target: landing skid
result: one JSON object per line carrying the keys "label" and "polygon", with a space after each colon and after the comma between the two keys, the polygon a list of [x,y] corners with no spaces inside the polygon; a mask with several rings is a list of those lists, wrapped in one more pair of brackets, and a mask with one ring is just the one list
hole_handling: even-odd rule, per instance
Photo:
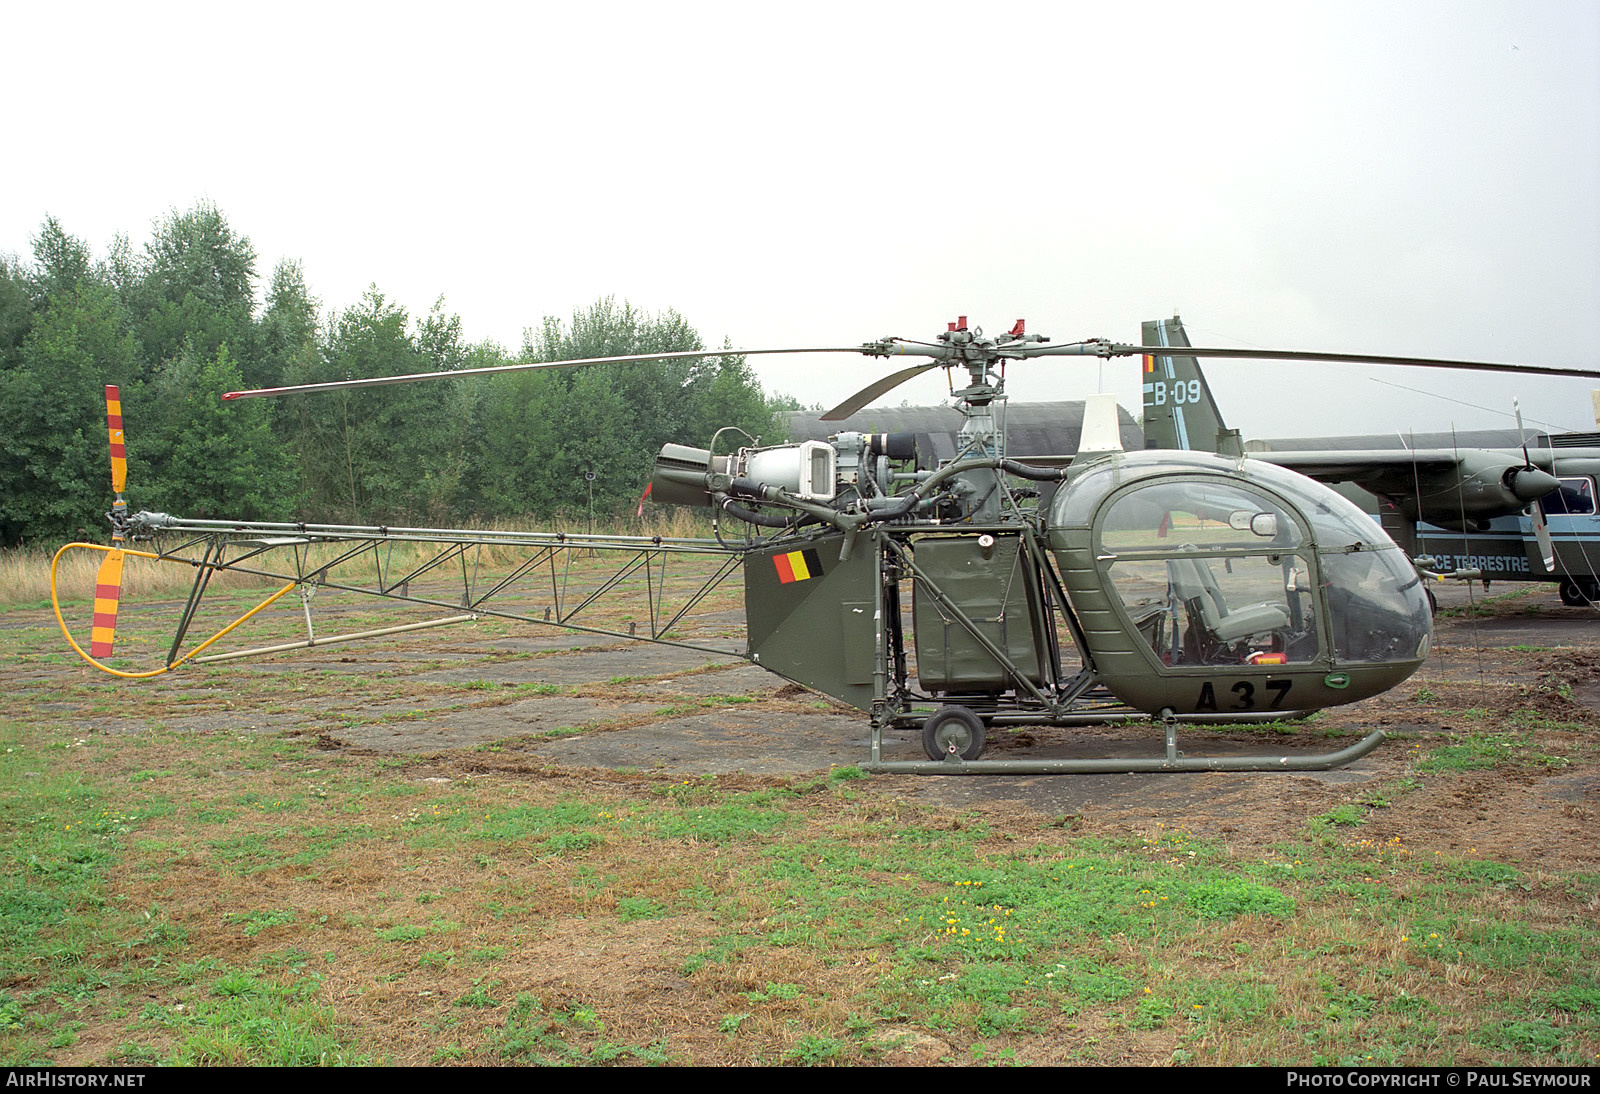
{"label": "landing skid", "polygon": [[[947,705],[926,720],[922,740],[930,757],[939,751],[941,758],[916,761],[891,761],[882,759],[882,726],[873,725],[870,740],[871,758],[861,767],[872,774],[970,775],[993,774],[1026,775],[1202,772],[1209,771],[1255,772],[1324,771],[1343,767],[1368,754],[1386,739],[1385,731],[1377,730],[1349,747],[1330,753],[1235,756],[1186,755],[1178,748],[1178,718],[1164,718],[1164,755],[1156,757],[1096,758],[1072,760],[976,759],[983,746],[982,720],[965,708]],[[1051,720],[1050,724],[1099,724],[1136,721],[1140,715],[1093,715]],[[967,731],[972,722],[980,728]]]}

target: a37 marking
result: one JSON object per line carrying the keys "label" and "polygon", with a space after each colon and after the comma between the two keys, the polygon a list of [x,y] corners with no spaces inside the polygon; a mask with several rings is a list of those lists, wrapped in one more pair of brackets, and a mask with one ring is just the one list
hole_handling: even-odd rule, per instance
{"label": "a37 marking", "polygon": [[[1237,682],[1228,688],[1234,698],[1232,704],[1227,709],[1234,712],[1243,712],[1257,709],[1256,684],[1246,680]],[[1263,685],[1272,695],[1272,700],[1266,709],[1283,709],[1285,700],[1292,688],[1293,681],[1289,679],[1269,680]],[[1204,681],[1194,705],[1195,712],[1219,712],[1215,684],[1211,681]]]}

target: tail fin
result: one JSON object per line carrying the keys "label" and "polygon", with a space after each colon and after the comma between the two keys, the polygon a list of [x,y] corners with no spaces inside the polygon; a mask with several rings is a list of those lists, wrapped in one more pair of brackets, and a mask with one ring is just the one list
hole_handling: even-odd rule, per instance
{"label": "tail fin", "polygon": [[[1239,431],[1226,428],[1196,357],[1146,355],[1144,359],[1143,394],[1143,424],[1146,448],[1195,449],[1233,455],[1243,455]],[[1146,321],[1141,325],[1142,345],[1179,348],[1191,346],[1177,315],[1169,320]]]}

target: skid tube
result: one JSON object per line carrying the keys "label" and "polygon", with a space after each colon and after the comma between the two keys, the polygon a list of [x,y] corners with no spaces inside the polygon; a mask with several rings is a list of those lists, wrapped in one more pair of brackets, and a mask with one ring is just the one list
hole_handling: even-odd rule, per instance
{"label": "skid tube", "polygon": [[[860,767],[872,774],[964,775],[1023,775],[1236,772],[1299,772],[1332,770],[1349,764],[1371,753],[1388,735],[1379,729],[1354,744],[1332,753],[1231,756],[1185,755],[1177,749],[1177,719],[1169,716],[1163,720],[1165,735],[1165,755],[1158,757],[1096,758],[1073,760],[964,760],[953,750],[941,760],[885,761],[881,759],[882,727],[873,727],[871,737],[872,758]],[[1134,717],[1094,715],[1072,720],[1078,724],[1099,724],[1134,721]]]}

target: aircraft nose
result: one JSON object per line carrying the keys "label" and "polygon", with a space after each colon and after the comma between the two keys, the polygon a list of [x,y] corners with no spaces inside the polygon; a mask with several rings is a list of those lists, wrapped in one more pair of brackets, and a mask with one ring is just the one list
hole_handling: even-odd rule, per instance
{"label": "aircraft nose", "polygon": [[1545,496],[1558,488],[1559,482],[1556,477],[1540,469],[1531,467],[1523,467],[1510,469],[1506,476],[1506,485],[1517,498],[1525,502],[1531,502]]}

